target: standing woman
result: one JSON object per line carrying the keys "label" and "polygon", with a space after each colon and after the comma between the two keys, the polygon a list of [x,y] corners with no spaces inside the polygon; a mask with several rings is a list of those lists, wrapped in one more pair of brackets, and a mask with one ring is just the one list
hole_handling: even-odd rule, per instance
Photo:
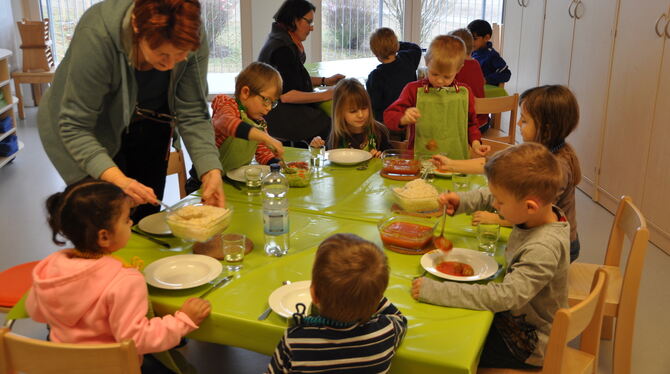
{"label": "standing woman", "polygon": [[285,0],[274,16],[274,22],[267,40],[260,52],[258,60],[270,64],[280,72],[283,82],[283,89],[278,106],[266,116],[269,131],[272,136],[286,140],[297,141],[309,141],[316,136],[326,139],[330,132],[331,120],[329,116],[318,107],[318,103],[332,99],[332,91],[313,92],[313,86],[332,86],[345,76],[338,74],[328,77],[311,77],[303,65],[306,59],[303,43],[312,30],[315,17],[315,6],[306,0]]}
{"label": "standing woman", "polygon": [[118,186],[140,206],[132,218],[136,221],[147,215],[158,211],[157,200],[163,197],[170,143],[182,137],[203,183],[202,199],[208,205],[224,206],[221,170],[206,101],[208,50],[206,37],[201,28],[200,3],[196,0],[106,0],[90,7],[80,19],[66,54],[56,71],[53,83],[44,96],[38,111],[38,125],[41,139],[47,155],[68,185],[88,177],[106,180]]}

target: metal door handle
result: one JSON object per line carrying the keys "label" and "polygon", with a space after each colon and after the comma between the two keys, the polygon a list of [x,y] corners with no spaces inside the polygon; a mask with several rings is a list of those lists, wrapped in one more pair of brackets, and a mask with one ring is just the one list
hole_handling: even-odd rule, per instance
{"label": "metal door handle", "polygon": [[568,10],[568,13],[571,18],[575,18],[572,7],[577,4],[576,3],[574,0],[570,3]]}
{"label": "metal door handle", "polygon": [[[655,25],[655,30],[656,34],[660,37],[663,37],[663,33],[659,31],[659,29],[658,27],[662,19],[667,18],[665,13],[663,13],[657,20],[656,24]],[[666,31],[667,29],[667,22],[666,24]]]}
{"label": "metal door handle", "polygon": [[582,11],[584,8],[584,5],[582,1],[580,0],[576,3],[574,10],[574,14],[576,19],[580,19],[583,17],[584,13],[583,11],[581,13],[581,15],[578,15],[578,9],[580,9],[580,4]]}
{"label": "metal door handle", "polygon": [[523,7],[522,0],[517,0],[517,4],[518,3],[520,7]]}
{"label": "metal door handle", "polygon": [[667,23],[666,21],[665,31],[664,29],[666,37],[666,38],[670,39],[670,32],[669,28],[670,24],[670,19]]}
{"label": "metal door handle", "polygon": [[528,7],[529,1],[531,0],[521,0],[523,4],[524,7]]}

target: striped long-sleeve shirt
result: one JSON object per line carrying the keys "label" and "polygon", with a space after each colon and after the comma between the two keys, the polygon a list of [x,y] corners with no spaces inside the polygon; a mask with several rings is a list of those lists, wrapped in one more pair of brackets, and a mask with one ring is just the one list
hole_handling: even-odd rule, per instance
{"label": "striped long-sleeve shirt", "polygon": [[361,324],[346,324],[321,317],[308,316],[303,318],[301,323],[287,330],[277,347],[268,367],[268,372],[272,374],[281,373],[317,373],[321,374],[334,373],[342,374],[367,373],[387,373],[390,367],[391,360],[404,336],[407,328],[407,320],[394,305],[384,297],[377,312],[368,322]]}

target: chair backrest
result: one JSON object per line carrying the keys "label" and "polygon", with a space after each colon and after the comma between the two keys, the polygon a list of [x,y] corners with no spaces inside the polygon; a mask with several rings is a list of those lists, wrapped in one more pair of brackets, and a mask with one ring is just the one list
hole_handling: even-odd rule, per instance
{"label": "chair backrest", "polygon": [[[597,361],[600,344],[600,333],[602,325],[603,310],[608,280],[606,270],[598,269],[595,274],[590,294],[583,301],[568,309],[560,309],[556,312],[547,346],[542,372],[560,374],[594,373],[597,368]],[[579,361],[574,355],[570,355],[570,349],[568,343],[581,334]]]}
{"label": "chair backrest", "polygon": [[21,37],[22,42],[21,47],[23,55],[23,72],[36,72],[49,71],[55,66],[54,59],[51,47],[49,19],[47,18],[41,21],[29,21],[25,19],[16,23]]}
{"label": "chair backrest", "polygon": [[482,141],[481,141],[483,145],[488,145],[491,147],[491,151],[487,155],[487,157],[493,156],[496,153],[512,146],[511,144],[485,138],[482,138]]}
{"label": "chair backrest", "polygon": [[[510,144],[515,144],[515,137],[516,131],[515,127],[516,123],[519,100],[519,95],[515,93],[514,95],[491,98],[475,98],[475,110],[477,114],[493,114],[510,112],[510,117],[508,127],[505,136],[497,136],[493,137],[485,135],[484,137],[489,139],[501,141]],[[495,129],[489,129],[490,131]]]}
{"label": "chair backrest", "polygon": [[0,328],[0,374],[6,374],[20,372],[29,374],[34,373],[46,374],[67,373],[79,373],[88,372],[102,374],[140,374],[139,358],[133,340],[127,340],[120,343],[102,344],[72,344],[56,343],[33,339],[14,334],[7,328]]}
{"label": "chair backrest", "polygon": [[186,181],[187,177],[184,158],[181,150],[176,150],[171,152],[169,157],[167,171],[166,176],[168,175],[177,174],[179,183],[180,198],[184,198],[187,194],[186,189]]}

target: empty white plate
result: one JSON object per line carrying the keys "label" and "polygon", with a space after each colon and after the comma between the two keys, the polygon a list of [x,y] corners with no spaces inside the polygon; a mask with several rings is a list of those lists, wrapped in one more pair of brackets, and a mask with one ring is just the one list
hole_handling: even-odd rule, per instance
{"label": "empty white plate", "polygon": [[140,220],[138,224],[139,229],[147,233],[155,235],[168,235],[172,234],[172,232],[166,221],[166,212],[162,211],[145,217]]}
{"label": "empty white plate", "polygon": [[230,179],[241,182],[246,183],[245,170],[248,168],[259,168],[261,171],[261,177],[262,177],[270,173],[270,165],[260,165],[254,164],[256,165],[246,165],[239,168],[227,171],[226,174]]}
{"label": "empty white plate", "polygon": [[274,312],[283,317],[287,318],[292,316],[296,311],[296,303],[303,303],[306,307],[306,311],[308,311],[311,304],[311,297],[310,290],[311,280],[306,281],[300,281],[282,286],[274,291],[269,297],[268,303]]}
{"label": "empty white plate", "polygon": [[199,286],[208,282],[216,278],[222,271],[222,266],[219,261],[209,256],[192,254],[185,254],[166,257],[153,262],[144,269],[144,274],[146,282],[155,287],[165,289],[185,289]]}
{"label": "empty white plate", "polygon": [[[440,250],[434,250],[423,255],[420,262],[423,268],[430,273],[441,278],[457,281],[474,281],[489,278],[497,272],[499,266],[493,257],[486,255],[485,253],[474,250],[462,248],[454,248],[446,253]],[[454,261],[464,263],[469,265],[473,268],[474,276],[456,276],[440,272],[436,269],[437,265],[444,261]]]}
{"label": "empty white plate", "polygon": [[333,149],[326,152],[328,159],[332,162],[336,164],[345,165],[354,165],[368,160],[372,158],[371,153],[363,150],[350,148],[342,148],[340,149]]}

